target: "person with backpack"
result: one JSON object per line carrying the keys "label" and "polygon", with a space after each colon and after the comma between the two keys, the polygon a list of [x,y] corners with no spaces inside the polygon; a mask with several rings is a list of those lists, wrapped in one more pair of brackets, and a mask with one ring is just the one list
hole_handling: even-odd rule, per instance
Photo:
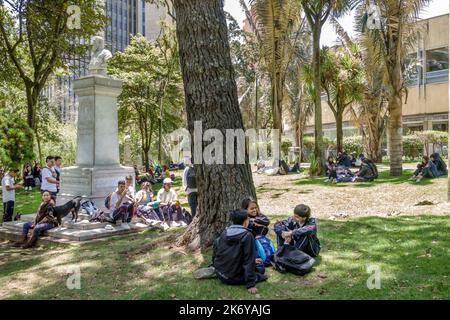
{"label": "person with backpack", "polygon": [[270,265],[270,260],[273,255],[275,251],[275,247],[270,239],[266,237],[269,230],[268,227],[270,224],[270,220],[264,214],[260,213],[259,207],[256,201],[251,198],[247,198],[242,201],[241,208],[247,210],[248,214],[250,220],[248,228],[251,231],[255,238],[256,249],[257,253],[257,258],[260,258],[263,262],[265,266]]}
{"label": "person with backpack", "polygon": [[264,214],[260,213],[259,207],[256,201],[250,197],[242,200],[241,208],[247,210],[249,218],[250,219],[248,228],[252,233],[255,237],[261,235],[265,236],[268,232],[268,227],[270,224],[270,220]]}
{"label": "person with backpack", "polygon": [[437,177],[439,173],[438,174],[437,169],[435,163],[427,156],[423,156],[422,161],[419,165],[418,163],[417,169],[409,180],[416,180],[417,183],[421,181],[424,177],[432,178]]}
{"label": "person with backpack", "polygon": [[362,182],[368,181],[372,181],[378,177],[378,172],[374,163],[370,160],[366,158],[362,159],[362,164],[360,170],[356,173],[355,174],[352,181],[364,181]]}
{"label": "person with backpack", "polygon": [[[253,294],[257,293],[256,283],[267,280],[267,276],[264,273],[264,268],[261,259],[256,258],[255,240],[253,235],[248,228],[250,221],[247,210],[241,209],[232,212],[231,217],[232,225],[226,228],[216,240],[214,244],[213,262],[211,267],[197,270],[194,275],[197,279],[206,278],[216,275],[223,283],[231,285],[245,285],[249,293]],[[257,264],[260,266],[258,269]]]}
{"label": "person with backpack", "polygon": [[446,175],[448,174],[447,165],[445,162],[438,153],[434,153],[430,156],[430,160],[435,164],[436,168],[436,175],[437,177],[441,176]]}
{"label": "person with backpack", "polygon": [[191,210],[192,217],[195,217],[198,205],[198,191],[196,181],[195,169],[191,162],[189,158],[186,158],[185,161],[186,166],[183,173],[182,186],[186,193],[188,198],[188,202]]}
{"label": "person with backpack", "polygon": [[317,236],[317,230],[316,219],[311,216],[311,210],[308,205],[300,204],[295,207],[293,216],[285,220],[275,223],[274,230],[277,236],[277,243],[279,248],[285,244],[289,244],[315,258],[320,253],[320,242]]}

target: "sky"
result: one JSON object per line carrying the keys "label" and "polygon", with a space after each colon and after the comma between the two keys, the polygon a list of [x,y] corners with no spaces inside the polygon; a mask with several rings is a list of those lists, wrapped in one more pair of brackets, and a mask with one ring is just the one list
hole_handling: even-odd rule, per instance
{"label": "sky", "polygon": [[[448,0],[433,0],[430,5],[426,8],[424,8],[420,16],[420,18],[424,19],[449,13],[449,4]],[[237,21],[241,27],[245,18],[245,14],[243,13],[239,4],[239,0],[225,0],[225,5],[224,9],[230,13]],[[327,22],[323,29],[321,40],[321,45],[329,46],[333,45],[336,40],[336,35],[333,27]],[[344,28],[351,36],[354,35],[353,26],[353,14],[349,14],[339,19],[339,21]],[[245,1],[248,3],[248,0]]]}

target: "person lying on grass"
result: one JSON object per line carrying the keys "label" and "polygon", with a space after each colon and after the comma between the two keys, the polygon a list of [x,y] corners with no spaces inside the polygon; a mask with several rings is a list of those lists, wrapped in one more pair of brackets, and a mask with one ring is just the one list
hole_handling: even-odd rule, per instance
{"label": "person lying on grass", "polygon": [[252,233],[255,237],[259,235],[263,235],[265,236],[268,232],[268,227],[271,221],[264,214],[260,213],[259,207],[256,201],[251,198],[247,198],[242,201],[241,208],[247,210],[249,218],[250,219],[248,228]]}
{"label": "person lying on grass", "polygon": [[293,245],[298,249],[315,258],[320,253],[320,242],[317,236],[317,227],[315,218],[311,217],[311,210],[307,205],[301,204],[295,207],[293,216],[285,220],[275,223],[274,230],[277,235],[277,243],[279,248],[286,243]]}
{"label": "person lying on grass", "polygon": [[[22,248],[26,249],[34,246],[39,237],[44,231],[49,230],[57,226],[57,220],[51,215],[53,207],[55,206],[51,193],[45,190],[42,194],[42,202],[39,207],[37,215],[34,222],[28,222],[23,225],[21,243],[19,243],[23,245]],[[29,240],[27,239],[28,233],[32,228],[32,236]]]}
{"label": "person lying on grass", "polygon": [[267,280],[265,273],[264,265],[262,260],[256,258],[256,252],[255,239],[248,227],[250,221],[247,210],[240,209],[232,212],[231,217],[232,225],[226,228],[222,233],[220,237],[215,240],[213,254],[213,262],[211,267],[200,269],[194,272],[194,278],[199,279],[210,278],[216,275],[224,284],[235,285],[245,285],[249,293],[253,294],[257,293],[256,283]]}

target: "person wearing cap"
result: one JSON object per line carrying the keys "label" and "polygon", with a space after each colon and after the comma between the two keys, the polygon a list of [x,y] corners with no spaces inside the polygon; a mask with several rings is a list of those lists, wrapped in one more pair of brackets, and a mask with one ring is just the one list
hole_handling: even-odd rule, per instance
{"label": "person wearing cap", "polygon": [[317,236],[317,226],[315,218],[311,217],[311,210],[307,205],[301,204],[295,207],[293,216],[285,220],[275,223],[274,228],[277,238],[278,247],[287,244],[293,245],[298,249],[308,254],[313,257],[316,257],[320,251],[320,242]]}
{"label": "person wearing cap", "polygon": [[15,201],[15,190],[24,187],[20,184],[15,184],[15,178],[20,170],[15,168],[10,170],[3,178],[1,182],[2,187],[3,213],[3,222],[11,222],[13,218],[14,207]]}
{"label": "person wearing cap", "polygon": [[178,196],[176,192],[172,187],[172,180],[169,178],[165,178],[163,181],[163,188],[161,188],[157,194],[157,199],[160,203],[160,209],[162,210],[164,218],[164,223],[167,223],[169,227],[176,227],[182,225],[187,225],[184,221],[182,211],[178,200]]}

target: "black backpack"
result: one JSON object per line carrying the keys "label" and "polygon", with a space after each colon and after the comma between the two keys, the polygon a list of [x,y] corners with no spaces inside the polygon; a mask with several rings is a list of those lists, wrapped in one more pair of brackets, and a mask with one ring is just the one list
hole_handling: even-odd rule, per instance
{"label": "black backpack", "polygon": [[286,245],[281,246],[278,250],[272,257],[271,263],[276,270],[283,273],[287,272],[292,273],[298,275],[304,275],[312,270],[312,268],[315,263],[315,259],[310,256],[302,251],[297,249],[295,246],[284,244]]}
{"label": "black backpack", "polygon": [[196,180],[195,171],[193,167],[190,167],[187,172],[186,181],[187,179],[187,187],[191,189],[196,189],[197,187]]}

